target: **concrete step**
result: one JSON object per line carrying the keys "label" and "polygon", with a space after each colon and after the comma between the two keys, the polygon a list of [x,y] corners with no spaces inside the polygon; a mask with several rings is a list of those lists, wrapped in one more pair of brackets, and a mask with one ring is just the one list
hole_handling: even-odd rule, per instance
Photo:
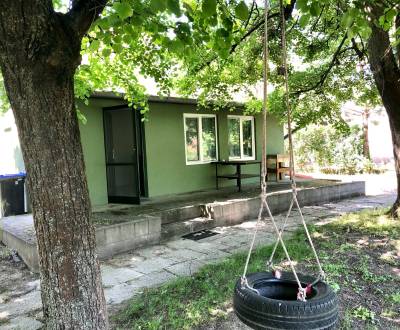
{"label": "concrete step", "polygon": [[168,224],[163,224],[161,227],[161,240],[164,241],[170,239],[174,237],[178,237],[205,229],[209,229],[213,228],[217,226],[215,219],[202,217],[198,217],[196,218],[184,221],[170,223]]}
{"label": "concrete step", "polygon": [[189,206],[183,206],[166,210],[161,211],[156,213],[160,216],[162,224],[166,224],[183,221],[199,217],[203,217],[204,215],[203,208],[205,207],[202,205],[191,205]]}

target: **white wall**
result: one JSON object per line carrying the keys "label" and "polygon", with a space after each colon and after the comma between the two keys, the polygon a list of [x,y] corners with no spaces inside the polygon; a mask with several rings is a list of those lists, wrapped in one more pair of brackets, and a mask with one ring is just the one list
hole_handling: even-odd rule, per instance
{"label": "white wall", "polygon": [[4,114],[0,114],[0,175],[5,174],[12,174],[21,172],[25,172],[25,169],[20,147],[19,143],[18,134],[13,115],[11,110],[10,110]]}

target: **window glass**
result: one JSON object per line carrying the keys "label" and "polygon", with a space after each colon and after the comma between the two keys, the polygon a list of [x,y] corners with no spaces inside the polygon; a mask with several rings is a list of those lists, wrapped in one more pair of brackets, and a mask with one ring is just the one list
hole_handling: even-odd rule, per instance
{"label": "window glass", "polygon": [[239,158],[241,157],[240,144],[240,119],[238,118],[229,118],[228,121],[229,146],[229,157],[232,158]]}
{"label": "window glass", "polygon": [[253,121],[250,119],[243,119],[242,122],[242,126],[243,146],[243,156],[246,157],[253,157],[253,139],[252,132],[253,134],[252,125]]}
{"label": "window glass", "polygon": [[185,118],[186,136],[186,153],[187,161],[198,161],[200,153],[199,152],[199,138],[198,140],[199,135],[199,131],[198,118]]}
{"label": "window glass", "polygon": [[217,137],[216,116],[210,115],[199,115],[191,114],[184,116],[185,128],[186,158],[186,162],[189,163],[209,162],[217,159]]}
{"label": "window glass", "polygon": [[203,117],[202,120],[202,160],[207,161],[212,160],[216,160],[216,136],[215,117]]}

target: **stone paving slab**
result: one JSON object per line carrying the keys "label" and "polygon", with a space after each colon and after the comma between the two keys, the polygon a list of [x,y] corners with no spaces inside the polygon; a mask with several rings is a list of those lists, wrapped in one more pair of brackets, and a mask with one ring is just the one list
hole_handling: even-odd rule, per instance
{"label": "stone paving slab", "polygon": [[150,258],[146,260],[135,265],[135,269],[139,272],[143,274],[147,274],[147,275],[155,272],[159,272],[159,271],[176,263],[177,263],[177,261],[172,259],[169,259],[161,257],[153,257],[155,258]]}
{"label": "stone paving slab", "polygon": [[133,280],[144,275],[143,274],[132,269],[123,267],[118,268],[109,266],[107,265],[102,265],[101,268],[101,272],[102,276],[103,284],[106,287],[110,287],[123,283]]}
{"label": "stone paving slab", "polygon": [[[141,293],[145,288],[159,286],[180,276],[191,276],[203,265],[219,262],[233,253],[240,251],[248,251],[249,246],[257,221],[251,220],[236,226],[228,227],[219,227],[212,230],[220,234],[197,241],[178,239],[151,247],[139,248],[112,258],[101,265],[106,299],[109,306],[119,304]],[[32,324],[32,329],[36,330],[38,323],[30,315],[41,308],[40,290],[37,285],[32,291],[11,299],[0,305],[0,322],[2,329],[30,329],[26,324]],[[383,195],[385,196],[362,197],[311,207],[306,207],[302,209],[306,217],[306,221],[321,224],[327,222],[330,218],[346,212],[389,205],[394,201],[395,195]],[[262,222],[255,242],[256,246],[274,243],[275,237],[270,223]],[[288,220],[289,229],[287,235],[302,223],[295,216]],[[278,223],[281,223],[285,215],[280,214],[277,218]],[[3,319],[10,321],[7,323],[1,323]]]}
{"label": "stone paving slab", "polygon": [[178,263],[171,266],[165,268],[165,270],[177,276],[191,276],[197,272],[201,267],[205,265],[205,263],[203,263],[197,260],[189,260],[187,261]]}
{"label": "stone paving slab", "polygon": [[17,317],[13,319],[11,319],[10,323],[3,325],[0,326],[0,329],[5,330],[17,330],[15,329],[22,330],[38,330],[42,328],[43,324],[33,318],[21,316],[22,317]]}

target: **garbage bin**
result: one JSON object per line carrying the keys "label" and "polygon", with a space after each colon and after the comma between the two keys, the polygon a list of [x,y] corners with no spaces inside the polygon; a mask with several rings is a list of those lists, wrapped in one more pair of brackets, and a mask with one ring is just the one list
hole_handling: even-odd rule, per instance
{"label": "garbage bin", "polygon": [[0,175],[0,217],[3,217],[13,215],[23,214],[27,212],[27,202],[25,184],[25,173],[19,173],[17,174],[12,174]]}

